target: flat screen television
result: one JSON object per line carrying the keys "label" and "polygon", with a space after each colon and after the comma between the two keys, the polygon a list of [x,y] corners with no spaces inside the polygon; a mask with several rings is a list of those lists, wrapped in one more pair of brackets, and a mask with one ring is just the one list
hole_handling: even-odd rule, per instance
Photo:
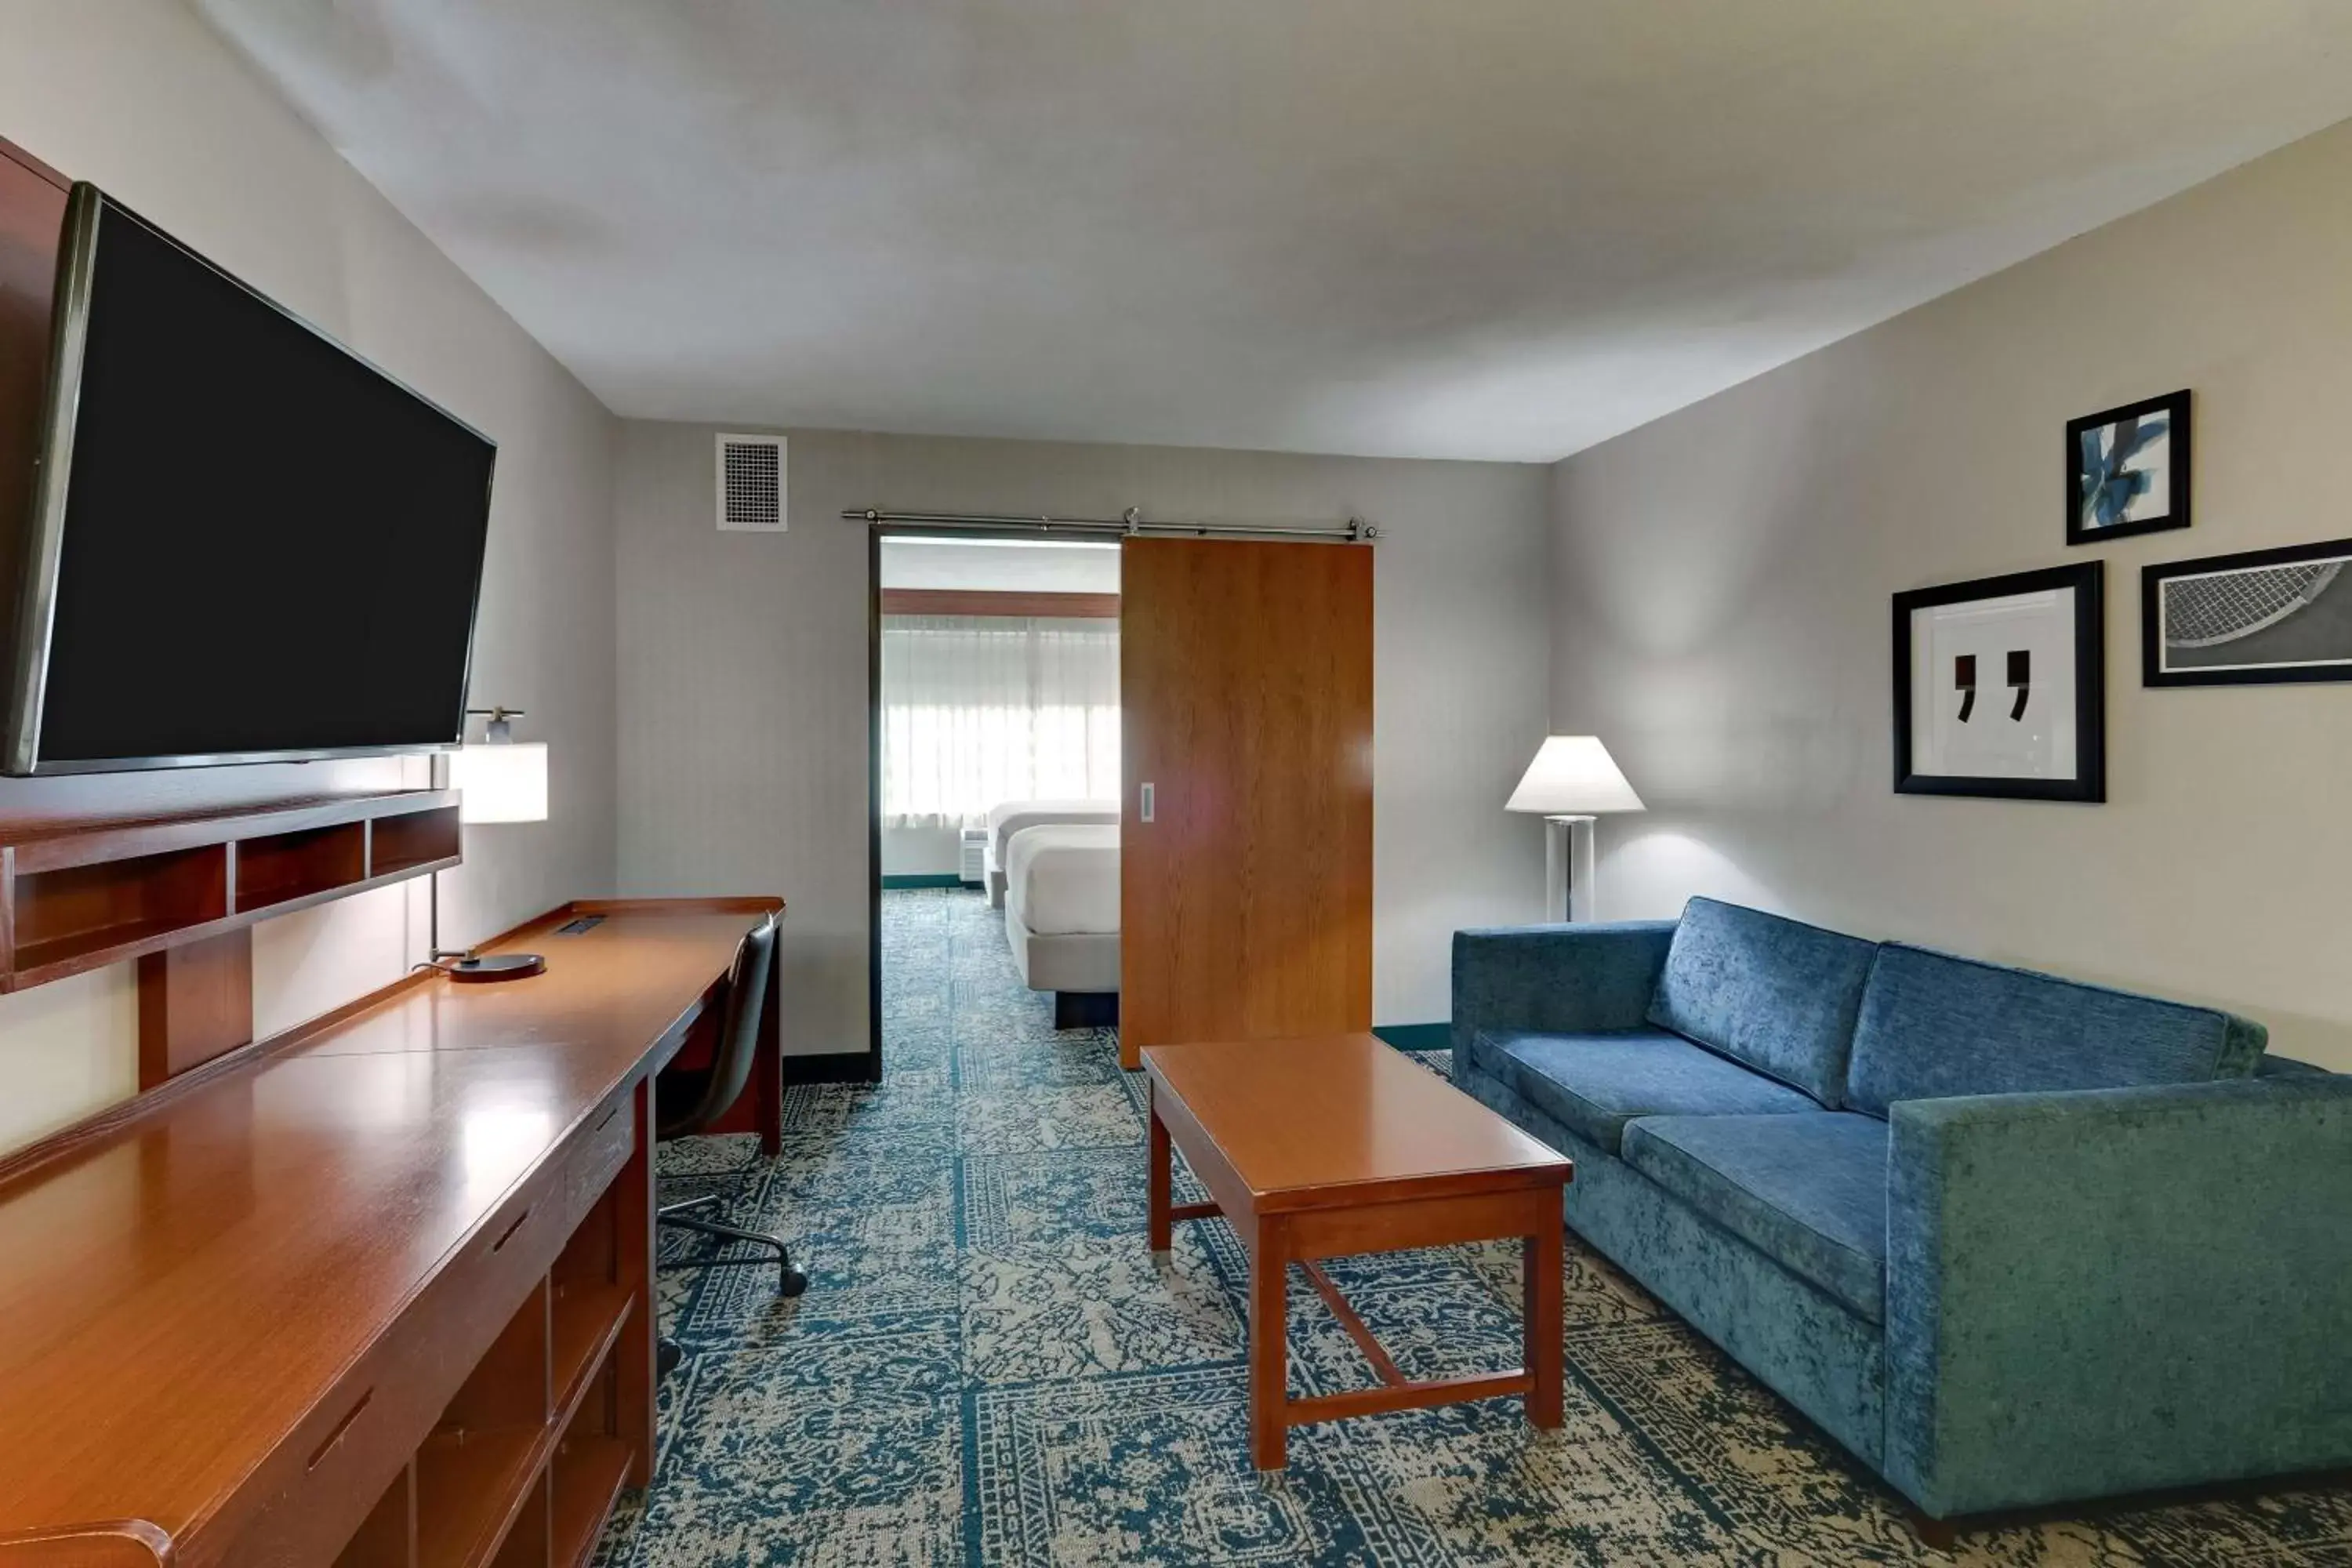
{"label": "flat screen television", "polygon": [[86,184],[73,189],[60,254],[48,384],[29,513],[17,541],[5,752],[0,771],[23,776],[442,750],[458,742],[486,543],[496,444]]}

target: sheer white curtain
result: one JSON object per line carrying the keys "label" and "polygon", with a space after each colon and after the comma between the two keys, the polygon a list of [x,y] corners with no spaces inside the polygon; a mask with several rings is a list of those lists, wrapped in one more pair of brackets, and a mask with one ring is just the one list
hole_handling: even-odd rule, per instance
{"label": "sheer white curtain", "polygon": [[1006,800],[1027,798],[1118,798],[1118,633],[1116,620],[887,616],[882,632],[883,816],[889,827],[979,826],[991,807]]}

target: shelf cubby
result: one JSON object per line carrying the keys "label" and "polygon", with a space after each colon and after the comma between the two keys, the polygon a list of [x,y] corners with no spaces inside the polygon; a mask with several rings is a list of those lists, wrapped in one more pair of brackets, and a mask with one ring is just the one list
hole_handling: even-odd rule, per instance
{"label": "shelf cubby", "polygon": [[544,1488],[531,1483],[542,1466],[549,1417],[550,1287],[543,1278],[460,1386],[419,1454],[419,1568],[479,1568],[509,1561],[502,1553],[511,1534],[530,1527],[534,1489],[538,1494],[536,1538],[543,1559],[546,1519]]}
{"label": "shelf cubby", "polygon": [[18,874],[13,880],[15,968],[21,973],[68,972],[79,963],[184,929],[221,921],[229,914],[228,853],[223,845],[213,845],[141,855],[97,864],[68,865]]}
{"label": "shelf cubby", "polygon": [[333,1568],[411,1568],[415,1521],[415,1465],[404,1465],[352,1539],[336,1559]]}
{"label": "shelf cubby", "polygon": [[[589,1561],[631,1473],[637,1453],[621,1429],[616,1348],[638,1306],[637,1290],[623,1279],[621,1264],[622,1184],[616,1181],[591,1205],[530,1294],[467,1375],[412,1464],[414,1568],[579,1568]],[[373,1516],[336,1568],[373,1568],[408,1559],[367,1557],[373,1531],[390,1527]]]}
{"label": "shelf cubby", "polygon": [[625,1326],[633,1302],[630,1291],[617,1284],[605,1283],[557,1288],[552,1321],[553,1378],[557,1410],[575,1407],[589,1381],[608,1363],[611,1350]]}
{"label": "shelf cubby", "polygon": [[513,1526],[524,1517],[536,1487],[534,1464],[542,1428],[536,1426],[436,1431],[418,1451],[415,1462],[417,1477],[417,1568],[483,1568],[497,1560]]}
{"label": "shelf cubby", "polygon": [[457,806],[454,805],[379,819],[372,824],[371,870],[375,878],[408,876],[457,862],[460,852],[460,825]]}
{"label": "shelf cubby", "polygon": [[544,1468],[534,1479],[523,1496],[522,1503],[494,1558],[490,1559],[489,1568],[547,1568],[550,1560],[551,1475]]}
{"label": "shelf cubby", "polygon": [[235,879],[239,911],[262,911],[359,884],[366,879],[367,824],[353,822],[287,833],[259,836],[236,840]]}
{"label": "shelf cubby", "polygon": [[[610,1430],[608,1389],[604,1397],[585,1401],[561,1439],[550,1467],[551,1489],[551,1568],[577,1568],[590,1559],[625,1484],[632,1456],[629,1445]],[[599,1383],[610,1384],[611,1369],[608,1362],[598,1373]]]}

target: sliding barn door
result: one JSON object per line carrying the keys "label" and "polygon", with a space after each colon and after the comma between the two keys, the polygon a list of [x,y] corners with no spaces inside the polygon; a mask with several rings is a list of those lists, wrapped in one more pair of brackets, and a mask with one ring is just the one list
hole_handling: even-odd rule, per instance
{"label": "sliding barn door", "polygon": [[1132,539],[1124,545],[1121,587],[1122,862],[1120,1047],[1129,1068],[1142,1047],[1171,1042],[1259,1038],[1369,1029],[1371,1005],[1373,549],[1354,545]]}

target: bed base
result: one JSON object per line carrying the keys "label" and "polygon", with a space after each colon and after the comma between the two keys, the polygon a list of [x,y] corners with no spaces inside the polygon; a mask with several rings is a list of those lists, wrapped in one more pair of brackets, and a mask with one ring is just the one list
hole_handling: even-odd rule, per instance
{"label": "bed base", "polygon": [[1113,1027],[1118,1024],[1118,992],[1076,992],[1056,990],[1055,994],[1055,1029],[1059,1030]]}

